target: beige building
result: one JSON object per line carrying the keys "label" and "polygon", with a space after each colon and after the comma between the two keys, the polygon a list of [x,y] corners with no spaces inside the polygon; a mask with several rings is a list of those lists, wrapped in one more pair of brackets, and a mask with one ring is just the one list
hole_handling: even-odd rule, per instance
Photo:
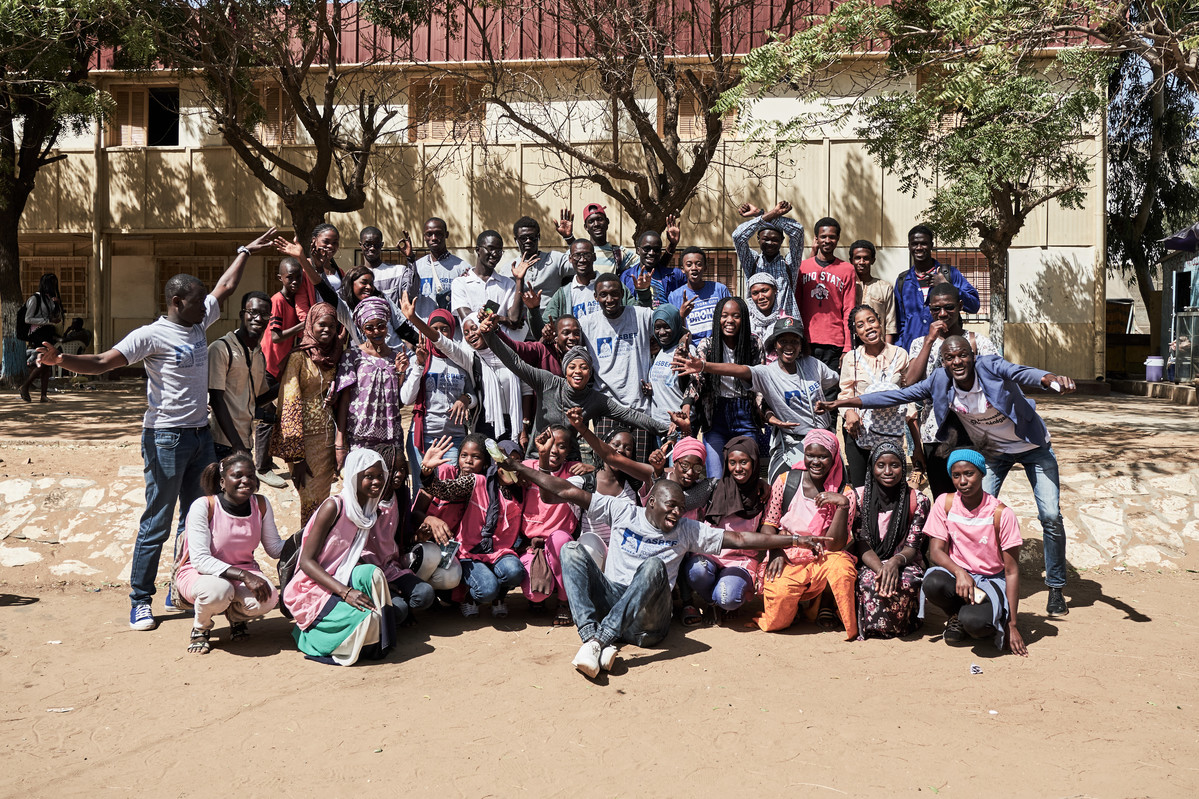
{"label": "beige building", "polygon": [[[105,128],[62,140],[59,150],[68,157],[42,170],[22,223],[22,287],[31,291],[43,271],[59,273],[68,317],[83,316],[101,351],[161,312],[164,280],[178,272],[194,273],[211,286],[240,245],[273,224],[287,230],[291,220],[279,200],[262,186],[213,133],[190,87],[163,81],[135,85],[118,72],[93,75],[117,100],[117,117]],[[631,246],[632,224],[597,190],[564,172],[555,154],[488,116],[480,121],[475,140],[446,141],[453,124],[408,128],[406,98],[416,96],[417,76],[397,96],[396,134],[386,139],[373,159],[370,195],[364,210],[329,218],[342,231],[341,265],[353,262],[358,230],[369,224],[381,228],[390,246],[406,228],[418,243],[421,223],[433,214],[450,221],[450,247],[468,259],[475,234],[488,227],[501,231],[510,247],[512,223],[524,213],[542,220],[542,248],[563,246],[552,227],[562,207],[573,208],[579,233],[583,205],[594,200],[610,207],[612,241]],[[924,196],[905,196],[852,136],[830,129],[776,155],[758,156],[755,147],[728,135],[704,183],[682,214],[683,243],[716,250],[717,277],[734,286],[739,281],[730,235],[740,220],[736,207],[746,200],[762,207],[787,198],[806,229],[819,217],[833,215],[843,224],[842,246],[860,238],[873,240],[879,249],[878,275],[892,281],[908,264],[906,233],[924,209]],[[1012,360],[1088,379],[1104,373],[1104,227],[1102,130],[1087,141],[1097,155],[1089,201],[1082,210],[1037,209],[1011,251],[1006,355]],[[975,249],[941,250],[941,260],[959,267],[981,289],[984,316],[988,307],[985,261]],[[252,257],[239,291],[275,291],[275,257]],[[302,133],[277,105],[264,133],[284,148],[305,149]],[[757,118],[786,118],[810,111],[797,100],[781,96],[762,101],[753,109]],[[576,98],[571,136],[591,139],[591,127]],[[230,328],[236,315],[227,308],[212,337]]]}

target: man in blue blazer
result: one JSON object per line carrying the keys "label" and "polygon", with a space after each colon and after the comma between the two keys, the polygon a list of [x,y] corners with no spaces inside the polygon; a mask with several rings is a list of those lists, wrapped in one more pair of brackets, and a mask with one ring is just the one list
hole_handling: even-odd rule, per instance
{"label": "man in blue blazer", "polygon": [[909,230],[908,241],[911,264],[910,268],[899,275],[895,285],[896,306],[899,334],[896,345],[907,350],[913,340],[926,335],[933,318],[926,299],[930,288],[939,282],[949,282],[958,288],[962,304],[962,310],[966,313],[977,313],[980,308],[980,299],[977,290],[957,268],[942,264],[933,257],[934,235],[931,229],[923,225],[918,225]]}
{"label": "man in blue blazer", "polygon": [[1039,388],[1068,393],[1076,389],[1072,379],[1025,366],[1017,366],[995,355],[975,356],[967,338],[955,335],[947,338],[942,346],[942,367],[927,378],[907,388],[878,392],[816,405],[816,412],[839,407],[869,408],[888,407],[919,400],[931,400],[938,427],[938,441],[946,441],[950,413],[954,413],[970,435],[973,446],[985,454],[987,467],[983,490],[996,496],[1008,472],[1017,464],[1022,465],[1031,483],[1043,531],[1046,583],[1049,588],[1048,616],[1065,616],[1069,611],[1061,592],[1066,580],[1065,533],[1059,506],[1060,489],[1057,460],[1051,446],[1049,432],[1034,403],[1024,395],[1023,388]]}

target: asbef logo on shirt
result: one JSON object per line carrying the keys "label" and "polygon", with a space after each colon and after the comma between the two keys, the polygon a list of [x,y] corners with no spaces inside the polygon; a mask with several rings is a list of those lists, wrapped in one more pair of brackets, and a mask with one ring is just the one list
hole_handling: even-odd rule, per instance
{"label": "asbef logo on shirt", "polygon": [[[203,365],[197,362],[196,353],[200,345],[192,344],[178,345],[173,347],[175,358],[175,366],[182,368],[190,368],[199,365]],[[204,352],[207,353],[207,348],[204,346]]]}
{"label": "asbef logo on shirt", "polygon": [[[678,545],[678,540],[669,540],[658,536],[652,537],[645,537],[629,528],[624,528],[621,533],[620,540],[620,546],[622,550],[631,555],[637,555],[647,558],[652,557],[673,549]],[[642,552],[643,547],[652,551]]]}

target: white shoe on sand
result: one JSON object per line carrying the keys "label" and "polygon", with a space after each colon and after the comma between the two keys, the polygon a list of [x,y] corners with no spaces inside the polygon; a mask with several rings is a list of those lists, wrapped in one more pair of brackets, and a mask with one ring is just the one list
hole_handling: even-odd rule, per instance
{"label": "white shoe on sand", "polygon": [[581,673],[590,678],[596,678],[600,671],[601,646],[598,640],[593,639],[581,646],[572,662],[573,666]]}

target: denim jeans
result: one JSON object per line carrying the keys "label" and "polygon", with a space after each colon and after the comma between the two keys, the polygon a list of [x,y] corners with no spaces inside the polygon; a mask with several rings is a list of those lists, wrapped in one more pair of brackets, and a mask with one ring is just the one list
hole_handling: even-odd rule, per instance
{"label": "denim jeans", "polygon": [[469,599],[478,604],[490,603],[499,600],[503,600],[509,591],[521,585],[526,575],[524,568],[515,554],[505,554],[493,564],[471,560],[462,560],[463,583],[467,586]]}
{"label": "denim jeans", "polygon": [[715,402],[714,415],[710,429],[704,432],[703,440],[707,453],[705,463],[708,477],[720,477],[723,473],[723,450],[726,443],[732,438],[743,435],[755,437],[758,443],[760,453],[766,453],[769,449],[769,437],[754,425],[751,407],[752,400],[744,399],[718,397]]}
{"label": "denim jeans", "polygon": [[664,562],[652,556],[641,564],[629,585],[625,586],[608,580],[585,549],[577,542],[572,541],[563,546],[560,554],[565,587],[571,611],[582,642],[598,639],[602,646],[608,646],[619,639],[642,647],[653,646],[668,634],[671,615],[671,590]]}
{"label": "denim jeans", "polygon": [[737,610],[754,594],[753,582],[750,574],[742,567],[724,567],[708,557],[698,554],[689,554],[683,562],[681,572],[681,581],[705,604],[711,603],[725,611]]}
{"label": "denim jeans", "polygon": [[213,439],[209,427],[193,428],[143,429],[142,446],[144,469],[146,508],[142,515],[134,548],[130,580],[131,587],[130,598],[133,604],[149,604],[155,592],[155,586],[162,549],[169,536],[170,523],[178,502],[180,508],[177,535],[183,534],[187,512],[194,500],[201,496],[200,477],[205,467],[216,461]]}
{"label": "denim jeans", "polygon": [[1059,502],[1060,486],[1057,460],[1051,446],[1047,444],[1022,453],[989,455],[986,459],[988,471],[984,479],[983,487],[986,492],[997,496],[1009,471],[1017,464],[1022,465],[1032,487],[1040,521],[1042,527],[1046,585],[1051,588],[1063,588],[1066,582],[1066,540]]}

